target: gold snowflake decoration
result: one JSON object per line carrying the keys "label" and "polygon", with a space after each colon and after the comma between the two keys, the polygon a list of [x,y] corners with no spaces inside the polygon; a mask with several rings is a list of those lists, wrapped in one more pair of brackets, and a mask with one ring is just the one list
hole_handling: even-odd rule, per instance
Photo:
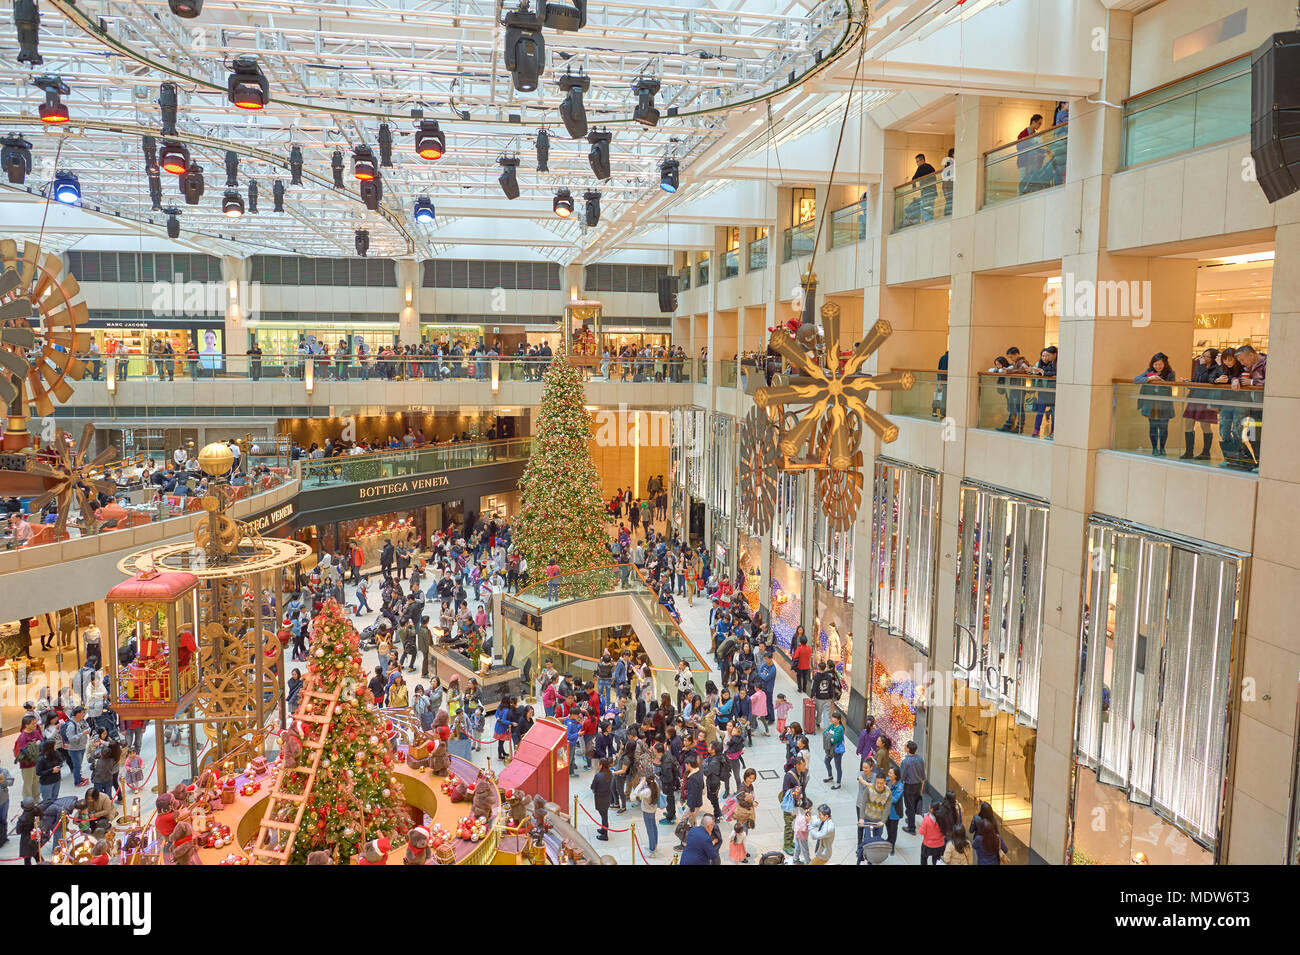
{"label": "gold snowflake decoration", "polygon": [[843,471],[852,467],[860,431],[853,419],[865,424],[886,444],[897,439],[898,428],[866,404],[872,392],[910,389],[915,381],[911,371],[896,371],[874,376],[859,374],[860,367],[877,351],[893,330],[887,321],[879,319],[841,365],[840,357],[847,343],[843,341],[839,306],[828,302],[820,311],[825,337],[825,367],[817,356],[805,350],[785,330],[774,332],[770,345],[793,367],[794,373],[787,382],[758,388],[754,397],[760,408],[785,410],[789,406],[799,406],[796,423],[782,432],[777,447],[787,459],[796,457],[815,434],[819,425],[825,421],[827,458],[814,465]]}

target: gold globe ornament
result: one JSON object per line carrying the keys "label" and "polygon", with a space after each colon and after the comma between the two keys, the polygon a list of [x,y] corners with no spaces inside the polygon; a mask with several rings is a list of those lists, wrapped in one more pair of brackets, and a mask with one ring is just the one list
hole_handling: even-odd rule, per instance
{"label": "gold globe ornament", "polygon": [[234,458],[231,449],[225,444],[221,442],[212,442],[202,448],[198,455],[198,459],[201,469],[210,476],[218,477],[228,472],[232,466]]}

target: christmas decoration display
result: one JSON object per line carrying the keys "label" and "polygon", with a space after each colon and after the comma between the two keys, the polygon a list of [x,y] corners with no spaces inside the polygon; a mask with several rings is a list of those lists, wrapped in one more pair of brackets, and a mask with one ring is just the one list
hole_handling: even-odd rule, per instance
{"label": "christmas decoration display", "polygon": [[364,848],[379,840],[393,845],[404,841],[409,822],[405,809],[401,784],[393,771],[397,759],[389,743],[383,718],[364,704],[369,693],[359,690],[352,703],[335,706],[344,685],[364,687],[358,634],[339,605],[331,599],[313,620],[306,679],[295,720],[301,724],[302,754],[316,762],[315,774],[297,772],[286,764],[278,779],[277,793],[283,796],[305,795],[305,802],[270,800],[266,822],[291,823],[298,807],[302,806],[300,825],[294,830],[289,863],[302,864],[313,850],[331,851],[341,865],[360,858]]}
{"label": "christmas decoration display", "polygon": [[891,753],[895,759],[901,759],[901,745],[912,736],[916,723],[916,703],[917,685],[904,672],[901,679],[896,679],[883,661],[876,659],[873,666],[873,694],[868,706],[877,719],[877,724],[892,742]]}
{"label": "christmas decoration display", "polygon": [[778,458],[775,429],[767,411],[755,407],[741,420],[739,438],[741,453],[741,465],[738,476],[738,491],[742,521],[753,533],[764,534],[769,530],[775,514],[777,482]]}
{"label": "christmas decoration display", "polygon": [[478,842],[487,836],[488,820],[484,817],[462,816],[459,821],[457,827],[457,837],[465,841]]}
{"label": "christmas decoration display", "polygon": [[590,452],[592,425],[580,376],[563,354],[555,356],[545,375],[533,451],[520,482],[521,510],[514,524],[515,542],[539,580],[553,557],[561,570],[567,573],[610,564],[604,525],[605,513],[599,477]]}

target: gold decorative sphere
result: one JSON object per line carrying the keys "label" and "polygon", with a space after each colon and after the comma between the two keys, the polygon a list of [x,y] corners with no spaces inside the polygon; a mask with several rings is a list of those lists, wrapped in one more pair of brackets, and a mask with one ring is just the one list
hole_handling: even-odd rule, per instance
{"label": "gold decorative sphere", "polygon": [[233,463],[233,453],[227,445],[221,442],[213,442],[203,447],[198,456],[198,460],[201,468],[207,474],[215,477],[224,474],[229,471]]}

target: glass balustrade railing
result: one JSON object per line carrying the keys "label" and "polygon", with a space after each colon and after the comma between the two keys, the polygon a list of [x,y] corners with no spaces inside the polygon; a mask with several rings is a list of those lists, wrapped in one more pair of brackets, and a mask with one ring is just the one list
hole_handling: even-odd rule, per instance
{"label": "glass balustrade railing", "polygon": [[694,362],[695,369],[694,376],[694,382],[702,384],[708,382],[708,371],[709,363],[707,358],[701,358]]}
{"label": "glass balustrade railing", "polygon": [[1257,470],[1262,446],[1263,390],[1254,388],[1234,389],[1227,385],[1114,381],[1113,386],[1113,421],[1110,447],[1114,450],[1165,457],[1192,464],[1251,472]]}
{"label": "glass balustrade railing", "polygon": [[866,239],[866,205],[863,200],[831,212],[831,232],[830,241],[832,249]]}
{"label": "glass balustrade railing", "polygon": [[1068,124],[1063,124],[990,151],[984,156],[984,205],[988,206],[1020,196],[1062,185],[1065,181],[1068,135]]}
{"label": "glass balustrade railing", "polygon": [[473,442],[354,455],[347,454],[328,458],[300,460],[304,491],[324,486],[364,482],[387,478],[396,478],[527,459],[532,449],[532,437],[525,437],[497,441]]}
{"label": "glass balustrade railing", "polygon": [[784,244],[783,257],[782,262],[789,262],[797,258],[812,254],[815,246],[817,225],[814,219],[786,229],[783,234]]}
{"label": "glass balustrade railing", "polygon": [[952,212],[952,192],[953,182],[941,170],[897,186],[894,190],[893,227],[895,231],[918,224],[950,216]]}
{"label": "glass balustrade railing", "polygon": [[1251,59],[1248,55],[1126,100],[1123,105],[1123,163],[1126,167],[1203,147],[1249,134],[1251,109]]}
{"label": "glass balustrade railing", "polygon": [[683,661],[687,663],[697,681],[701,682],[709,668],[704,658],[694,646],[669,611],[659,602],[658,597],[634,565],[621,564],[562,574],[550,581],[539,581],[513,595],[503,595],[503,601],[512,601],[525,610],[540,615],[561,606],[605,596],[628,595],[635,600],[670,658],[674,669]]}
{"label": "glass balustrade railing", "polygon": [[762,237],[749,243],[748,250],[748,271],[758,271],[766,268],[768,261],[768,237]]}
{"label": "glass balustrade railing", "polygon": [[719,362],[718,383],[720,387],[729,388],[733,388],[737,386],[739,375],[739,362],[732,360]]}
{"label": "glass balustrade railing", "polygon": [[[331,356],[265,355],[259,360],[240,354],[211,354],[202,360],[158,359],[137,355],[109,359],[92,355],[79,356],[86,367],[85,381],[110,381],[114,390],[129,387],[131,382],[148,382],[152,386],[177,382],[227,380],[255,381],[276,380],[306,383],[309,363],[312,385],[328,382],[384,381],[492,381],[492,364],[496,361],[498,381],[541,381],[551,359],[504,356],[495,359],[476,356],[405,356],[360,358]],[[583,366],[585,374],[615,381],[628,379],[618,373],[621,359],[611,357],[612,374],[603,375],[604,363]],[[652,362],[663,366],[665,380],[686,380],[683,372],[674,377],[666,372],[669,364],[685,361],[681,359],[651,358]]]}
{"label": "glass balustrade railing", "polygon": [[739,250],[727,250],[723,257],[723,266],[721,279],[727,279],[735,277],[739,274]]}
{"label": "glass balustrade railing", "polygon": [[697,264],[696,269],[696,284],[698,288],[709,284],[710,268],[710,263],[706,260]]}
{"label": "glass balustrade railing", "polygon": [[947,374],[930,370],[912,370],[915,380],[913,387],[909,390],[891,392],[890,416],[899,416],[924,419],[943,419],[946,415],[946,404]]}
{"label": "glass balustrade railing", "polygon": [[986,430],[997,430],[1021,435],[1051,439],[1054,428],[1056,385],[1055,379],[1019,374],[983,373],[978,374],[979,413],[977,427]]}
{"label": "glass balustrade railing", "polygon": [[691,287],[691,269],[687,267],[679,270],[677,274],[679,279],[679,291],[688,291]]}

